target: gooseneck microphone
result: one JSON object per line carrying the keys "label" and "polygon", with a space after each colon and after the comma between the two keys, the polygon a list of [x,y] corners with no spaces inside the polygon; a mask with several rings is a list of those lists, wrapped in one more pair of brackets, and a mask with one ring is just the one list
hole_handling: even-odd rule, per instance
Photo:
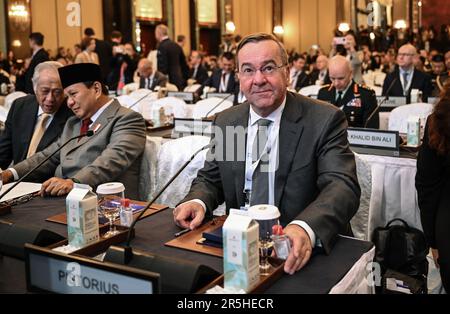
{"label": "gooseneck microphone", "polygon": [[134,107],[146,98],[152,94],[153,94],[153,91],[151,91],[144,96],[131,105],[129,108],[130,109],[134,108]]}
{"label": "gooseneck microphone", "polygon": [[90,130],[85,133],[71,138],[68,140],[61,146],[41,162],[17,181],[8,189],[3,193],[0,195],[0,199],[1,199],[5,196],[19,184],[29,177],[32,173],[38,169],[51,158],[67,145],[74,140],[79,139],[85,137],[90,137],[94,135],[96,133],[92,130]]}
{"label": "gooseneck microphone", "polygon": [[180,294],[193,293],[197,291],[205,286],[220,275],[217,271],[207,266],[190,261],[169,256],[158,255],[131,249],[130,244],[132,233],[136,224],[150,207],[191,162],[197,155],[204,150],[215,146],[214,139],[211,143],[203,147],[194,153],[190,158],[153,198],[131,224],[125,246],[110,246],[105,255],[104,261],[127,266],[147,270],[159,274],[161,279],[161,293],[176,293]]}
{"label": "gooseneck microphone", "polygon": [[[216,105],[206,114],[204,118],[208,118],[209,115],[221,105],[227,100],[229,100],[227,99],[231,97],[229,96],[227,97],[225,97]],[[231,94],[232,96],[234,95],[232,94]]]}
{"label": "gooseneck microphone", "polygon": [[[131,250],[130,244],[132,235],[132,231],[136,224],[142,217],[145,213],[171,184],[182,172],[194,159],[199,153],[207,149],[211,149],[217,143],[213,140],[207,145],[203,147],[196,151],[170,179],[153,198],[141,212],[136,218],[130,226],[127,238],[126,245],[126,250]],[[131,252],[128,253],[132,254]]]}
{"label": "gooseneck microphone", "polygon": [[386,92],[385,98],[380,101],[377,106],[370,115],[367,119],[364,125],[364,128],[367,128],[367,126],[375,114],[379,112],[379,110],[384,103],[389,99],[389,94],[390,92],[397,80],[397,77],[396,77],[389,86]]}

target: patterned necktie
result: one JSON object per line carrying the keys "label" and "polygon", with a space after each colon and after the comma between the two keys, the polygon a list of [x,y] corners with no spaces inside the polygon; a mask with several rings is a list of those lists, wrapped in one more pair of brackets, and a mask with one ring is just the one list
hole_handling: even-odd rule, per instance
{"label": "patterned necktie", "polygon": [[260,160],[258,165],[253,174],[252,182],[251,205],[268,204],[269,198],[269,159],[267,153],[269,152],[264,152],[268,139],[268,129],[272,121],[265,119],[261,119],[257,121],[258,126],[258,130],[252,147],[252,156],[253,162]]}
{"label": "patterned necktie", "polygon": [[38,125],[36,127],[31,140],[27,155],[27,159],[28,158],[35,154],[38,146],[46,130],[48,120],[50,119],[51,115],[44,113],[39,117]]}
{"label": "patterned necktie", "polygon": [[403,83],[404,83],[403,87],[404,95],[407,96],[408,92],[407,88],[408,88],[409,83],[408,79],[409,73],[407,72],[403,72]]}

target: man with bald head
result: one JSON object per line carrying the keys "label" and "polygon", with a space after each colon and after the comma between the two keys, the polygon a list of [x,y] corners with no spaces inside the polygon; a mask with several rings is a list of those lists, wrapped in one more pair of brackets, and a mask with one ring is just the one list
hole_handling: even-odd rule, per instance
{"label": "man with bald head", "polygon": [[379,118],[378,114],[374,113],[377,109],[377,101],[374,91],[362,85],[358,85],[353,78],[353,73],[351,64],[349,60],[342,56],[338,55],[329,60],[328,69],[332,84],[326,85],[319,91],[318,99],[328,102],[343,110],[346,116],[349,126],[363,128],[365,127],[379,129]]}
{"label": "man with bald head", "polygon": [[166,87],[167,81],[167,77],[159,71],[154,70],[152,61],[151,61],[146,58],[144,58],[139,61],[138,66],[138,71],[140,79],[139,89],[148,89],[154,91],[156,87]]}
{"label": "man with bald head", "polygon": [[320,55],[317,57],[315,69],[310,73],[310,85],[320,85],[331,84],[331,83],[328,71],[328,59],[325,55]]}
{"label": "man with bald head", "polygon": [[189,73],[189,70],[184,53],[181,47],[169,38],[169,31],[167,25],[161,24],[155,28],[155,36],[159,44],[157,54],[158,66],[158,70],[165,75],[168,75],[170,83],[176,85],[179,90],[183,90],[186,85]]}
{"label": "man with bald head", "polygon": [[407,97],[407,102],[410,103],[411,89],[419,89],[422,93],[422,99],[425,103],[431,94],[433,89],[431,82],[431,78],[425,73],[414,68],[414,61],[417,56],[417,50],[412,44],[407,44],[400,47],[397,56],[397,67],[395,71],[387,75],[383,87],[383,96]]}

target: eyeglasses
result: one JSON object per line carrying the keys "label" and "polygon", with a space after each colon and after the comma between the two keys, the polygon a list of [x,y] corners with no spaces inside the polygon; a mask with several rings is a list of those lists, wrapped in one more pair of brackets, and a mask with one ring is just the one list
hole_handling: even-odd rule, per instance
{"label": "eyeglasses", "polygon": [[415,54],[402,53],[398,53],[398,55],[396,56],[401,57],[413,57],[414,55]]}
{"label": "eyeglasses", "polygon": [[56,98],[62,97],[64,95],[64,91],[61,89],[39,89],[39,93],[44,97],[47,97],[50,93]]}
{"label": "eyeglasses", "polygon": [[240,72],[239,71],[240,75],[246,78],[251,78],[255,76],[258,71],[260,71],[263,76],[268,77],[273,75],[280,69],[285,67],[286,65],[282,64],[284,65],[277,66],[274,64],[269,64],[264,66],[259,69],[256,69],[252,67],[248,66],[243,66]]}

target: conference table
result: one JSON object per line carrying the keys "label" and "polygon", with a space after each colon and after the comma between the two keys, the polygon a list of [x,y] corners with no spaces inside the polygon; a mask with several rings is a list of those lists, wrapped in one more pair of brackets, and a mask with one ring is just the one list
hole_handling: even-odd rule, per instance
{"label": "conference table", "polygon": [[[372,293],[374,288],[367,284],[368,275],[366,269],[374,256],[374,248],[372,243],[356,239],[344,237],[340,237],[330,255],[320,253],[313,256],[306,267],[292,276],[285,274],[268,289],[265,293],[272,294],[284,293],[288,294],[309,293],[315,294],[338,293]],[[174,234],[180,230],[173,222],[172,210],[168,209],[139,221],[135,230],[136,235],[131,244],[133,248],[155,254],[173,257],[206,265],[221,273],[223,272],[222,259],[217,257],[170,247],[163,245],[174,238]],[[45,198],[37,197],[26,203],[14,207],[11,214],[1,217],[2,220],[26,226],[30,226],[41,229],[47,229],[67,237],[67,230],[66,226],[45,221],[46,218],[65,212],[65,198]],[[0,293],[26,293],[25,263],[20,260],[0,255]]]}

